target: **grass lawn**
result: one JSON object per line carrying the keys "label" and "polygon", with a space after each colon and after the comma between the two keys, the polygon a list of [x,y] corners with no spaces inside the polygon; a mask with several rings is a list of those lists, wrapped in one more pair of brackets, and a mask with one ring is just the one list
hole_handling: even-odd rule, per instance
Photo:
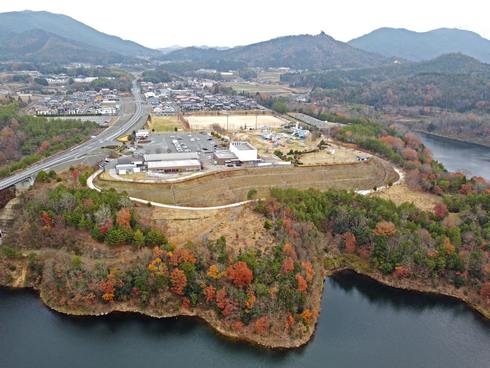
{"label": "grass lawn", "polygon": [[147,128],[156,132],[167,132],[185,129],[183,125],[175,115],[170,116],[151,116],[151,122],[147,122]]}

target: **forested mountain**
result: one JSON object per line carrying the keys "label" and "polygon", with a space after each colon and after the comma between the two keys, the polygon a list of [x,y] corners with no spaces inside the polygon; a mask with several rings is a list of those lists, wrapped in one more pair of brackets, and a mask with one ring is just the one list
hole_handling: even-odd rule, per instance
{"label": "forested mountain", "polygon": [[0,32],[0,60],[16,60],[42,62],[61,63],[76,61],[77,62],[102,63],[102,64],[123,62],[127,57],[121,55],[113,52],[109,52],[81,43],[61,37],[51,33],[36,29],[18,33]]}
{"label": "forested mountain", "polygon": [[317,70],[349,68],[374,67],[390,63],[389,59],[381,56],[354,48],[345,43],[336,40],[322,32],[318,35],[302,35],[282,37],[254,44],[224,50],[195,48],[197,47],[186,48],[172,52],[164,56],[165,59],[175,61],[201,61],[213,62],[222,61],[238,63],[244,66],[273,67],[288,67],[296,69],[304,69]]}
{"label": "forested mountain", "polygon": [[138,57],[145,57],[153,55],[158,55],[158,51],[149,49],[131,41],[127,41],[115,36],[107,35],[92,28],[67,16],[45,12],[22,11],[18,12],[0,13],[0,60],[29,60],[49,62],[80,62],[109,63],[133,60]]}
{"label": "forested mountain", "polygon": [[484,62],[490,63],[490,41],[473,32],[464,30],[443,28],[434,30],[427,32],[414,32],[406,29],[380,28],[368,34],[350,41],[350,45],[366,51],[372,52],[389,57],[398,57],[413,61],[428,60],[444,54],[460,52]]}
{"label": "forested mountain", "polygon": [[322,88],[325,95],[340,102],[359,103],[378,107],[387,106],[434,106],[461,112],[473,110],[490,111],[490,65],[482,63],[475,59],[461,54],[448,54],[426,62],[399,64],[376,68],[345,71],[334,71],[319,73],[287,74],[281,78],[294,86],[308,86]]}

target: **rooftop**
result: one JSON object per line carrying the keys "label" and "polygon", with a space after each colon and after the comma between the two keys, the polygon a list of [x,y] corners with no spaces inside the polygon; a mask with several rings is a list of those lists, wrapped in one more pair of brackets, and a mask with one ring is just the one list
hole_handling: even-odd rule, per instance
{"label": "rooftop", "polygon": [[242,141],[236,141],[231,143],[236,149],[245,151],[246,150],[255,150],[255,146],[254,148],[250,143]]}
{"label": "rooftop", "polygon": [[197,152],[189,152],[191,153],[183,152],[179,152],[175,153],[171,153],[149,154],[145,154],[144,157],[144,162],[163,161],[186,160],[198,160],[199,156]]}
{"label": "rooftop", "polygon": [[201,167],[201,164],[199,160],[191,159],[189,160],[178,160],[160,161],[148,162],[148,169],[172,169],[176,168],[193,167]]}
{"label": "rooftop", "polygon": [[215,156],[220,159],[237,159],[237,157],[235,154],[228,150],[218,150],[214,152],[214,154]]}

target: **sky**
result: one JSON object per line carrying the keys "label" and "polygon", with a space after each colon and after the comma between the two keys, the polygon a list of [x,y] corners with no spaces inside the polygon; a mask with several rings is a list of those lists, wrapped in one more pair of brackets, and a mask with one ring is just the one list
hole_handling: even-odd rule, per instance
{"label": "sky", "polygon": [[322,31],[341,41],[347,41],[381,27],[405,28],[420,32],[442,27],[468,29],[490,39],[490,2],[486,0],[445,1],[427,0],[295,0],[269,1],[263,0],[229,1],[221,0],[136,0],[0,0],[0,11],[43,10],[68,15],[100,31],[137,42],[145,46],[155,48],[175,45],[237,46],[267,40],[275,37],[296,34],[317,34]]}

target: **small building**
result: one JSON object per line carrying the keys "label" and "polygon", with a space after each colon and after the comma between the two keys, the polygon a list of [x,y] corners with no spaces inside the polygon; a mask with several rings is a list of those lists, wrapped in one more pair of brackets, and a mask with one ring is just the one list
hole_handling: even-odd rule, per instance
{"label": "small building", "polygon": [[232,152],[229,150],[218,150],[213,153],[213,158],[215,162],[215,164],[219,165],[223,165],[240,161],[236,155]]}
{"label": "small building", "polygon": [[257,161],[258,158],[257,153],[257,149],[247,142],[241,141],[232,141],[229,150],[234,154],[235,154],[239,161],[244,162]]}
{"label": "small building", "polygon": [[117,175],[124,175],[128,174],[141,172],[143,168],[143,158],[139,156],[135,156],[133,157],[122,157],[118,159],[115,167]]}

